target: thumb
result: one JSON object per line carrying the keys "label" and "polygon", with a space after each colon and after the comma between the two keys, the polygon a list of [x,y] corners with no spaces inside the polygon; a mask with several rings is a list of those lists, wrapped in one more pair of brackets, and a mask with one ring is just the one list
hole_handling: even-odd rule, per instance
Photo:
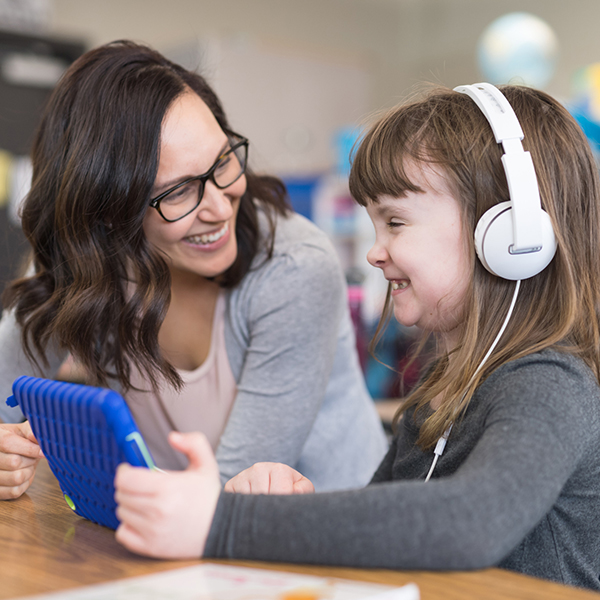
{"label": "thumb", "polygon": [[39,445],[39,443],[36,438],[33,432],[32,432],[30,428],[29,431],[22,432],[26,435],[23,436],[30,441]]}
{"label": "thumb", "polygon": [[31,428],[29,421],[24,421],[16,425],[16,431],[20,436],[33,442],[38,443],[37,442]]}
{"label": "thumb", "polygon": [[205,435],[199,432],[186,433],[174,432],[169,433],[169,442],[174,449],[182,453],[188,458],[189,462],[188,470],[209,470],[218,474],[218,466],[212,449]]}
{"label": "thumb", "polygon": [[[36,438],[34,434],[28,421],[24,421],[23,423],[18,424],[17,429],[17,433],[29,441],[39,446],[39,443]],[[43,454],[40,447],[39,453],[40,457],[44,455]]]}

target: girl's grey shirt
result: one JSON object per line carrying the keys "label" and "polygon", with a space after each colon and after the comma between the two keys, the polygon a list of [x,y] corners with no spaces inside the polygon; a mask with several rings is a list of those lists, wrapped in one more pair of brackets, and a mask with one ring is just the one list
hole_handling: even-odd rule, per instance
{"label": "girl's grey shirt", "polygon": [[[239,285],[226,293],[225,338],[228,359],[239,390],[216,453],[223,482],[258,461],[283,462],[297,469],[312,480],[318,489],[327,490],[363,486],[369,481],[387,448],[383,429],[365,385],[357,355],[344,278],[334,249],[325,234],[300,215],[293,214],[288,218],[278,218],[272,258],[267,261],[265,248],[256,257],[251,270]],[[65,357],[59,353],[50,353],[51,368],[38,374],[22,353],[19,328],[12,314],[5,311],[0,326],[0,398],[8,398],[13,379],[21,375],[52,376]],[[23,417],[17,409],[10,409],[1,401],[0,418],[11,423]],[[264,215],[259,213],[263,234],[267,227]]]}
{"label": "girl's grey shirt", "polygon": [[229,558],[398,569],[463,570],[497,566],[572,585],[600,590],[600,391],[596,379],[583,361],[570,355],[550,350],[515,360],[499,368],[479,386],[462,421],[456,423],[429,483],[424,481],[434,454],[416,447],[418,428],[412,414],[405,415],[390,449],[369,486],[360,490],[293,496],[257,496],[222,493],[205,548],[205,557]]}

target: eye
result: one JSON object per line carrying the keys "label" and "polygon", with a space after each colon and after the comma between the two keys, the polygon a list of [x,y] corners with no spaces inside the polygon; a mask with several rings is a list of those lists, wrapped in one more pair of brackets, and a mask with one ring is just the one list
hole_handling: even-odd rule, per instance
{"label": "eye", "polygon": [[176,204],[187,201],[188,199],[197,197],[198,191],[198,181],[193,181],[185,184],[181,186],[163,198],[162,202],[168,204]]}
{"label": "eye", "polygon": [[389,220],[386,224],[389,229],[393,229],[398,228],[404,225],[404,223],[400,221],[394,220]]}
{"label": "eye", "polygon": [[231,158],[231,153],[229,153],[222,158],[221,158],[218,164],[217,163],[216,173],[220,173],[226,170],[232,159]]}

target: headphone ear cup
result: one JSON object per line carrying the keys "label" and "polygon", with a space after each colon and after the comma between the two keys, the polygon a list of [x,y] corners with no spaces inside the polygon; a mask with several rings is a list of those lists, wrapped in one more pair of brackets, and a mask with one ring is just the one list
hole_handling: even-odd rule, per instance
{"label": "headphone ear cup", "polygon": [[511,201],[506,201],[495,205],[487,211],[480,219],[475,230],[474,239],[476,252],[484,267],[494,275],[510,280],[520,280],[532,277],[539,273],[550,263],[556,252],[556,242],[550,218],[545,211],[541,210],[542,232],[542,240],[543,246],[540,251],[520,254],[511,254],[510,249],[514,239],[512,211]]}

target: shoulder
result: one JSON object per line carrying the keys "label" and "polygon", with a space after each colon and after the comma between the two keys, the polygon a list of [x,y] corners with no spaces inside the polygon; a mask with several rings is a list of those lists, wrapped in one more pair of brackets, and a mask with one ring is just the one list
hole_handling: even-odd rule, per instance
{"label": "shoulder", "polygon": [[600,387],[591,369],[579,358],[566,352],[548,349],[506,363],[489,376],[480,387],[482,401],[487,402],[497,411],[511,411],[515,417],[528,415],[542,418],[543,414],[550,419],[560,419],[580,423],[585,420],[596,427],[600,422]]}
{"label": "shoulder", "polygon": [[[319,254],[337,259],[336,252],[328,236],[313,223],[303,216],[290,211],[286,216],[274,215],[275,235],[273,249],[273,256],[290,255]],[[264,240],[268,237],[268,224],[266,216],[260,208],[258,212],[261,235]],[[258,264],[267,252],[264,248],[256,260]]]}
{"label": "shoulder", "polygon": [[[263,248],[256,256],[250,271],[241,283],[242,287],[249,285],[264,284],[273,278],[280,280],[293,280],[297,283],[312,283],[317,286],[323,284],[330,288],[334,285],[338,287],[343,284],[343,273],[336,251],[327,235],[306,218],[296,213],[290,213],[286,216],[275,215],[275,234],[271,257],[267,257],[267,249]],[[268,239],[268,222],[263,212],[259,210],[259,221],[263,240]]]}
{"label": "shoulder", "polygon": [[551,349],[547,349],[543,351],[528,355],[509,362],[505,364],[492,373],[486,382],[489,386],[501,387],[507,384],[524,382],[535,383],[545,388],[558,388],[563,391],[573,388],[589,391],[591,395],[600,395],[600,387],[593,373],[583,360],[567,352]]}

